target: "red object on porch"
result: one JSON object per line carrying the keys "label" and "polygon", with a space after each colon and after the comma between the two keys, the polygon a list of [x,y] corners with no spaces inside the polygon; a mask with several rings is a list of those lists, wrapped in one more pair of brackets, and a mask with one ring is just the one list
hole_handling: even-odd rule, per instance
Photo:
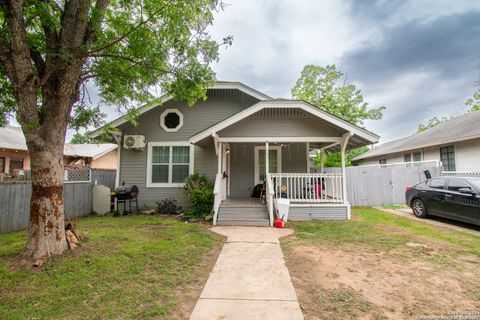
{"label": "red object on porch", "polygon": [[316,199],[320,199],[322,195],[322,185],[320,183],[316,183],[314,184],[315,192],[315,197]]}
{"label": "red object on porch", "polygon": [[279,228],[284,228],[285,226],[285,221],[284,221],[280,218],[276,218],[274,222],[274,227]]}

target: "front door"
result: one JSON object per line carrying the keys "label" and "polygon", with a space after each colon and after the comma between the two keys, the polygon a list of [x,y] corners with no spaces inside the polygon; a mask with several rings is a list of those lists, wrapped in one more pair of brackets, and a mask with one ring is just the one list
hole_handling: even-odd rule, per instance
{"label": "front door", "polygon": [[[255,146],[255,175],[254,177],[255,185],[263,183],[266,177],[266,159],[265,146]],[[281,169],[281,146],[269,146],[269,173],[278,173],[282,172]]]}

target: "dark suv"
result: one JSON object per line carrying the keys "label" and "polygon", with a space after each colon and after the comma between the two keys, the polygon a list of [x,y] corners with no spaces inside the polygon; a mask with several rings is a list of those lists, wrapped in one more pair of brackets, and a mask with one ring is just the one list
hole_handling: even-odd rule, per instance
{"label": "dark suv", "polygon": [[438,177],[429,179],[412,187],[407,187],[406,192],[406,204],[411,207],[415,216],[422,218],[432,215],[473,224],[480,225],[480,177],[456,177]]}

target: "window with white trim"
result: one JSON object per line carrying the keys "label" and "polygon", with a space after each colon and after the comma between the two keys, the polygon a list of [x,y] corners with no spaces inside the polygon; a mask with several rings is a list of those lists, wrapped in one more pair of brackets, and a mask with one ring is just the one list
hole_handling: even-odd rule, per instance
{"label": "window with white trim", "polygon": [[160,119],[160,126],[167,132],[177,132],[183,125],[183,115],[179,110],[175,109],[167,109],[161,114]]}
{"label": "window with white trim", "polygon": [[189,174],[193,173],[193,147],[186,143],[174,144],[176,143],[157,143],[153,142],[149,143],[148,154],[147,181],[147,187],[164,186],[182,186]]}

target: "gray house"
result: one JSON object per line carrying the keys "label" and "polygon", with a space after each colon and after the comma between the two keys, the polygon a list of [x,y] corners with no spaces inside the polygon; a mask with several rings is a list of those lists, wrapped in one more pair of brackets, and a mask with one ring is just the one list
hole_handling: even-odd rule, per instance
{"label": "gray house", "polygon": [[[378,142],[378,136],[338,118],[303,101],[280,99],[274,99],[239,82],[218,82],[207,91],[208,100],[198,102],[191,108],[186,103],[175,101],[168,96],[163,97],[163,105],[147,106],[140,108],[139,125],[134,127],[123,117],[108,124],[118,129],[119,159],[117,183],[134,184],[139,187],[139,203],[151,206],[161,199],[174,197],[181,206],[188,206],[189,202],[183,188],[184,179],[195,171],[210,178],[215,185],[214,224],[233,225],[272,225],[278,198],[290,199],[289,219],[350,219],[350,206],[346,197],[346,183],[344,173],[308,173],[309,151],[313,149],[341,151]],[[251,197],[255,185],[261,185],[264,201]],[[91,134],[100,135],[101,128]]]}

